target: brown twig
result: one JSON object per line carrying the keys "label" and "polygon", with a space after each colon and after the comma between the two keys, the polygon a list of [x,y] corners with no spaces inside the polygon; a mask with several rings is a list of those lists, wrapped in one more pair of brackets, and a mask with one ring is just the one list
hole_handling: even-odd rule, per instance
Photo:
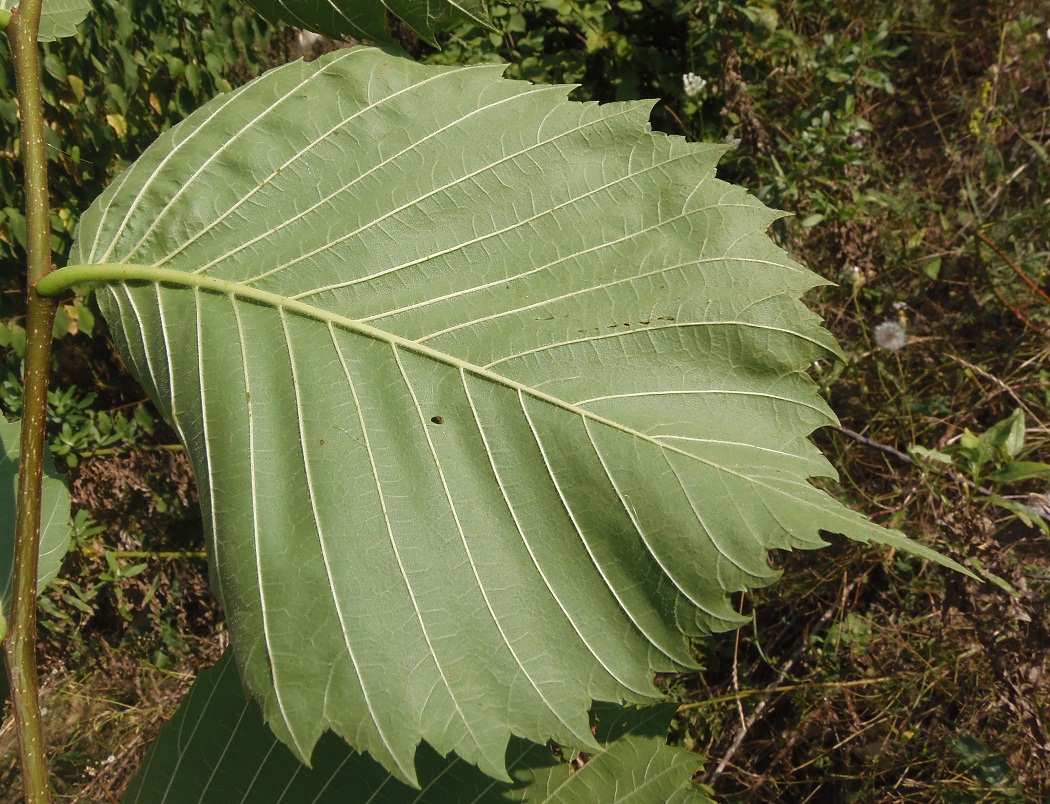
{"label": "brown twig", "polygon": [[845,427],[839,426],[834,426],[833,429],[864,445],[889,454],[904,462],[921,469],[925,469],[916,460],[909,455],[891,446],[875,441]]}
{"label": "brown twig", "polygon": [[[1030,419],[1038,423],[1044,430],[1048,426],[1043,422],[1008,383],[992,374],[982,367],[946,351],[945,357],[957,363],[973,373],[986,378],[999,387],[1000,391],[1008,394]],[[986,392],[984,397],[988,398],[990,394]]]}
{"label": "brown twig", "polygon": [[[979,248],[976,248],[975,257],[979,271],[986,284],[1004,307],[1014,314],[1028,329],[1045,338],[1045,333],[1031,321],[1029,316],[1008,300],[998,289],[992,279],[982,259]],[[990,244],[994,248],[998,248],[978,231],[979,239]],[[1000,256],[1005,256],[999,251]]]}
{"label": "brown twig", "polygon": [[978,238],[989,246],[1030,288],[1046,302],[1050,304],[1050,296],[1032,280],[1030,276],[1014,261],[993,241],[978,229],[975,233]]}
{"label": "brown twig", "polygon": [[744,741],[751,728],[759,721],[777,689],[782,687],[784,680],[797,662],[805,655],[813,636],[820,633],[827,627],[850,593],[864,582],[868,573],[866,572],[843,589],[839,602],[827,608],[813,626],[803,635],[792,654],[782,665],[775,678],[765,689],[760,700],[747,720],[738,728],[731,744],[706,782],[709,785],[713,786],[721,776]]}
{"label": "brown twig", "polygon": [[891,446],[873,440],[859,434],[847,428],[834,425],[833,429],[864,445],[887,453],[925,472],[948,478],[961,483],[986,496],[999,497],[996,493],[989,489],[978,485],[973,481],[950,470],[945,470],[922,464],[917,461],[909,455]]}

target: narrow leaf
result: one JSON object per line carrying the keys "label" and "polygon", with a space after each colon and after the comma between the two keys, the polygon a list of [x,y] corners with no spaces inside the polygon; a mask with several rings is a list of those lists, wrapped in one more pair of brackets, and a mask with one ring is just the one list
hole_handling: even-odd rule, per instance
{"label": "narrow leaf", "polygon": [[442,757],[425,745],[414,760],[421,790],[406,786],[373,760],[354,751],[331,733],[321,737],[308,770],[267,728],[256,706],[246,698],[233,660],[228,652],[213,669],[202,672],[172,721],[165,726],[125,796],[124,804],[250,801],[256,804],[369,802],[373,804],[437,804],[441,802],[564,804],[571,802],[674,802],[702,804],[712,799],[690,788],[690,778],[702,763],[696,754],[666,746],[666,732],[674,707],[660,706],[648,710],[600,708],[596,726],[600,748],[579,771],[556,757],[549,748],[514,738],[508,747],[506,761],[513,782],[500,784],[454,756]]}
{"label": "narrow leaf", "polygon": [[194,466],[212,539],[213,580],[225,605],[238,662],[276,734],[304,760],[329,727],[410,781],[420,740],[503,778],[509,736],[594,748],[587,715],[592,700],[645,702],[659,699],[652,673],[693,666],[688,639],[740,625],[727,594],[773,581],[767,551],[821,546],[820,529],[893,545],[954,567],[958,565],[851,512],[807,481],[834,472],[806,436],[834,419],[805,369],[837,346],[799,296],[822,281],[772,245],[764,231],[778,215],[713,175],[724,146],[696,145],[649,130],[649,103],[583,104],[567,101],[569,89],[502,80],[499,67],[430,68],[369,48],[352,48],[313,62],[289,64],[206,106],[160,139],[84,216],[70,266],[43,280],[41,293],[86,280],[107,283],[97,297],[127,363],[183,438]]}
{"label": "narrow leaf", "polygon": [[1026,461],[1012,461],[1002,468],[990,474],[989,478],[996,482],[1006,484],[1035,478],[1050,479],[1050,464]]}

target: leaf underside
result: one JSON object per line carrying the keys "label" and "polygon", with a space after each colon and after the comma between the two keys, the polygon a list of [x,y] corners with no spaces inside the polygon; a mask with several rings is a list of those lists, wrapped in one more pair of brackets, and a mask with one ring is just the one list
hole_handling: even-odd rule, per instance
{"label": "leaf underside", "polygon": [[466,21],[471,21],[484,25],[490,24],[485,0],[249,0],[252,6],[270,20],[284,22],[337,39],[350,37],[381,42],[392,42],[388,28],[387,15],[392,15],[403,22],[423,39],[432,44],[436,43],[436,35]]}
{"label": "leaf underside", "polygon": [[607,706],[596,710],[595,734],[601,749],[578,771],[556,758],[549,748],[514,738],[507,749],[507,763],[512,783],[497,782],[456,757],[442,758],[425,745],[414,760],[421,789],[407,787],[366,755],[358,754],[329,732],[318,743],[310,770],[304,767],[264,724],[258,709],[245,697],[235,665],[227,653],[213,669],[202,672],[174,718],[163,729],[123,800],[128,804],[172,804],[243,801],[259,804],[341,804],[348,801],[376,804],[436,804],[443,802],[546,804],[631,801],[703,804],[712,799],[689,788],[690,779],[702,762],[696,754],[666,746],[666,732],[675,706],[619,710]]}
{"label": "leaf underside", "polygon": [[[18,468],[20,447],[21,421],[9,422],[0,417],[0,492],[3,496],[0,506],[0,615],[5,615],[9,608],[14,552]],[[37,586],[40,591],[57,575],[70,541],[70,496],[64,480],[46,460],[42,490],[40,551],[37,572]]]}
{"label": "leaf underside", "polygon": [[583,104],[566,101],[567,88],[505,81],[494,67],[430,68],[370,48],[351,48],[311,63],[293,62],[208,105],[161,138],[84,216],[71,261],[138,266],[100,292],[100,304],[129,366],[182,435],[195,469],[212,541],[212,577],[225,607],[239,664],[274,731],[303,759],[328,727],[409,781],[420,740],[502,777],[509,736],[594,748],[587,715],[592,700],[644,702],[659,699],[652,673],[693,666],[687,639],[740,625],[727,594],[773,581],[767,550],[818,547],[819,528],[896,545],[939,561],[936,554],[847,510],[807,481],[834,473],[806,436],[834,419],[804,369],[837,347],[799,297],[822,280],[786,257],[763,233],[777,214],[713,175],[722,148],[650,132],[647,103]]}
{"label": "leaf underside", "polygon": [[[38,37],[38,41],[43,42],[51,41],[75,35],[79,24],[85,19],[92,7],[90,0],[43,0]],[[0,0],[0,10],[12,10],[20,4],[15,0]]]}

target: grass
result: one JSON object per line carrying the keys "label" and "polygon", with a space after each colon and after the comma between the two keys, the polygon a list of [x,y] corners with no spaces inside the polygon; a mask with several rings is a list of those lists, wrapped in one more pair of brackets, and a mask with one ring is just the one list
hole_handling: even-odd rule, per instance
{"label": "grass", "polygon": [[[671,739],[708,757],[705,779],[725,801],[1027,802],[1046,799],[1050,777],[1050,539],[980,493],[992,464],[974,482],[961,458],[967,430],[978,435],[1021,408],[1026,426],[1021,459],[1050,461],[1050,158],[1050,19],[1035,0],[985,4],[927,0],[907,9],[885,2],[796,1],[760,13],[745,4],[661,5],[651,13],[622,2],[616,29],[605,3],[575,3],[548,39],[564,49],[545,61],[536,55],[543,36],[524,36],[510,18],[501,45],[465,29],[453,37],[457,58],[525,54],[533,79],[580,75],[588,96],[608,100],[629,88],[662,98],[654,120],[671,133],[739,141],[721,172],[796,216],[777,224],[773,235],[805,263],[836,283],[810,299],[845,349],[845,362],[813,367],[845,429],[816,435],[843,478],[835,493],[879,522],[898,527],[998,579],[978,583],[885,551],[835,542],[823,552],[775,556],[784,579],[737,601],[755,626],[696,647],[706,670],[661,681],[682,704]],[[217,657],[224,634],[207,592],[199,523],[188,472],[168,446],[175,438],[160,426],[109,454],[83,459],[70,471],[81,507],[104,527],[79,539],[61,583],[48,592],[41,643],[52,748],[63,801],[115,801],[160,722],[169,717],[196,670]],[[92,338],[80,333],[61,340],[58,386],[99,387],[96,410],[128,410],[142,398],[112,357],[101,322]],[[887,319],[906,325],[907,344],[897,352],[878,347],[872,332]],[[1017,498],[1047,491],[1046,480],[1028,479],[994,489]],[[911,445],[957,455],[952,466],[916,460]],[[687,98],[680,83],[687,71],[709,79],[704,95]],[[645,43],[624,44],[631,15],[646,17]],[[523,3],[528,24],[553,24],[546,4]],[[9,758],[0,763],[0,790],[15,790],[16,770]],[[664,73],[645,72],[654,43],[661,43]],[[9,724],[0,731],[0,757],[14,756]],[[651,29],[673,25],[662,39]]]}

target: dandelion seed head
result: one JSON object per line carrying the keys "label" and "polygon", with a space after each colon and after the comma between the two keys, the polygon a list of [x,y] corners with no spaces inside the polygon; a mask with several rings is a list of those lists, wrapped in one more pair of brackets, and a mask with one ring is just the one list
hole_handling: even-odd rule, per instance
{"label": "dandelion seed head", "polygon": [[905,330],[899,322],[889,320],[881,323],[874,328],[874,340],[878,346],[892,351],[896,351],[904,347],[906,343],[906,335]]}

